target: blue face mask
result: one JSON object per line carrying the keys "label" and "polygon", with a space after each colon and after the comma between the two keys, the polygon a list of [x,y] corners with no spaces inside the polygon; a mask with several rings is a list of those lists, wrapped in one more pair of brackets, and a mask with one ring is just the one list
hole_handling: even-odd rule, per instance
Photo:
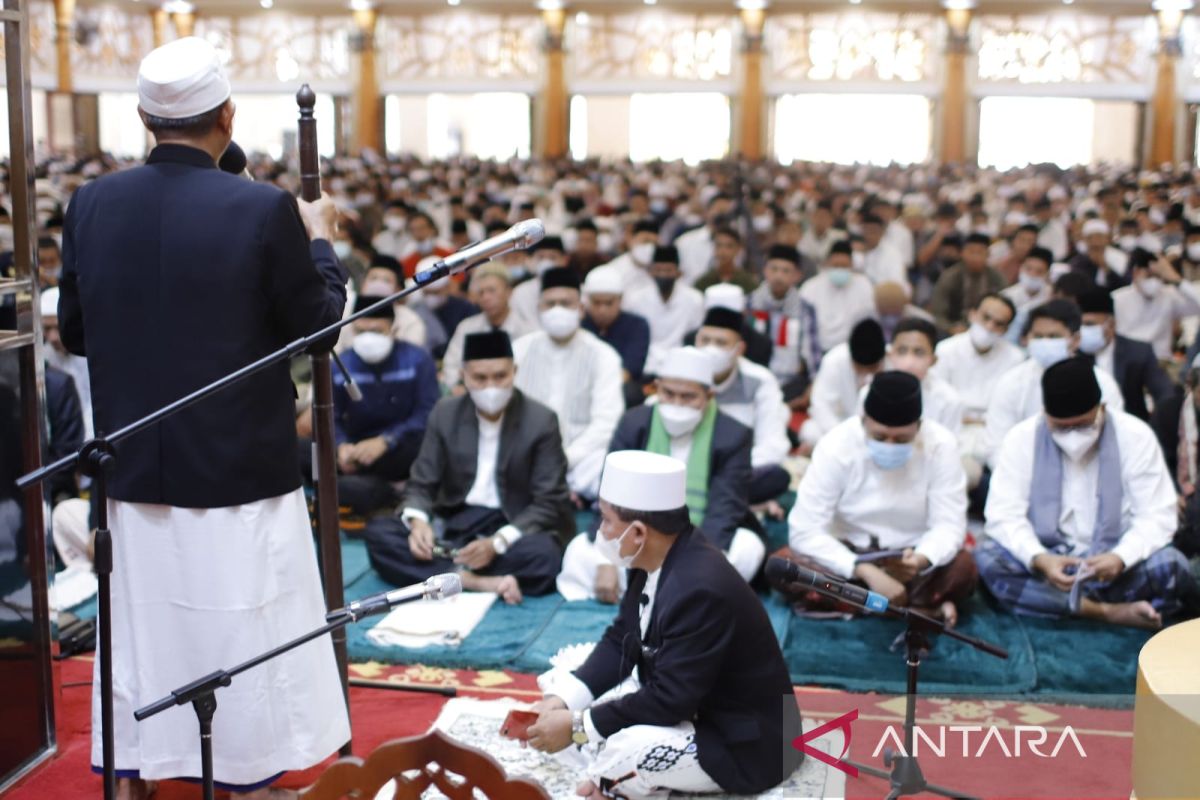
{"label": "blue face mask", "polygon": [[851,281],[852,273],[849,268],[841,267],[831,267],[826,269],[830,281],[834,287],[841,288],[847,285]]}
{"label": "blue face mask", "polygon": [[911,457],[913,448],[912,443],[901,443],[883,442],[868,438],[866,443],[870,457],[877,467],[883,470],[894,470],[904,466]]}

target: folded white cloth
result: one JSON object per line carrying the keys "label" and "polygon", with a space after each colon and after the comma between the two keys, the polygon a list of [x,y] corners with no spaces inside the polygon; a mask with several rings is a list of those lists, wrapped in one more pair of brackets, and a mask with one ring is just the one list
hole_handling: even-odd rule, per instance
{"label": "folded white cloth", "polygon": [[465,592],[443,600],[422,600],[398,606],[368,632],[367,637],[376,645],[418,648],[434,645],[458,645],[470,634],[499,596],[491,592]]}

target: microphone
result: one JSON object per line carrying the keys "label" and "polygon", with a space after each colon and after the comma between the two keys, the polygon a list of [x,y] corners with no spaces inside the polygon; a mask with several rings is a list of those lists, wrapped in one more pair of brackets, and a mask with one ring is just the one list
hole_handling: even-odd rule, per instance
{"label": "microphone", "polygon": [[448,275],[458,274],[477,264],[518,249],[526,249],[542,240],[545,235],[544,223],[539,219],[529,219],[516,224],[503,233],[470,245],[447,257],[438,264],[416,274],[413,279],[418,286],[422,286]]}
{"label": "microphone", "polygon": [[221,170],[236,175],[241,175],[246,169],[248,164],[248,160],[246,155],[242,148],[234,142],[232,140],[219,160],[218,165]]}
{"label": "microphone", "polygon": [[343,376],[345,381],[345,387],[349,397],[352,402],[358,402],[362,400],[363,396],[361,390],[353,380],[351,375],[340,358],[336,351],[330,351],[333,357],[334,362]]}
{"label": "microphone", "polygon": [[881,613],[887,610],[889,605],[888,600],[880,594],[828,575],[810,570],[781,557],[771,556],[766,563],[765,572],[769,580],[776,583],[797,583],[809,586],[824,594],[845,600],[849,603],[865,607],[869,611]]}
{"label": "microphone", "polygon": [[457,573],[445,573],[431,577],[422,583],[375,594],[352,602],[342,608],[329,612],[326,617],[327,622],[333,622],[347,615],[353,621],[387,611],[399,604],[423,599],[440,600],[459,594],[462,590],[461,579]]}

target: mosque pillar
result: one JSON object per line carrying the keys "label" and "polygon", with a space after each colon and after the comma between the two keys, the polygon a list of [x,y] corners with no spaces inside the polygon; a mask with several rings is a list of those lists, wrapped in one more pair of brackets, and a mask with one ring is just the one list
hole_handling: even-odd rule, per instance
{"label": "mosque pillar", "polygon": [[57,92],[70,94],[73,90],[73,80],[71,62],[71,48],[76,0],[55,0],[56,42],[57,72]]}
{"label": "mosque pillar", "polygon": [[1157,0],[1152,4],[1156,12],[1159,29],[1159,44],[1156,55],[1156,76],[1154,93],[1150,104],[1151,128],[1149,150],[1144,160],[1147,167],[1156,167],[1162,163],[1176,161],[1177,128],[1181,114],[1181,107],[1177,87],[1177,65],[1182,53],[1180,30],[1184,12],[1192,3],[1178,0]]}
{"label": "mosque pillar", "polygon": [[738,120],[737,149],[743,157],[753,160],[763,158],[765,149],[764,122],[766,114],[766,104],[763,88],[762,72],[763,50],[763,31],[765,16],[765,2],[741,2],[739,6],[742,26],[741,53],[741,85]]}
{"label": "mosque pillar", "polygon": [[381,99],[379,91],[375,56],[376,52],[375,35],[378,13],[375,7],[364,4],[355,6],[353,13],[355,33],[351,41],[354,80],[352,96],[352,108],[351,153],[358,154],[367,148],[382,153]]}
{"label": "mosque pillar", "polygon": [[947,0],[944,11],[947,27],[944,64],[944,80],[941,99],[940,151],[937,155],[941,163],[959,163],[968,160],[967,145],[967,110],[968,102],[967,69],[970,51],[969,28],[972,16],[972,10],[969,3],[958,0]]}
{"label": "mosque pillar", "polygon": [[171,13],[171,18],[174,25],[177,38],[182,38],[192,36],[194,32],[195,16],[194,10],[189,4],[186,11],[181,6],[180,10]]}
{"label": "mosque pillar", "polygon": [[166,43],[168,39],[168,31],[169,15],[163,8],[155,8],[150,12],[152,23],[152,38],[153,48],[156,49]]}
{"label": "mosque pillar", "polygon": [[566,87],[565,70],[564,32],[566,13],[561,3],[542,3],[541,15],[545,28],[543,51],[545,57],[544,72],[545,77],[538,100],[540,125],[539,150],[541,156],[549,158],[562,158],[569,154],[569,100]]}

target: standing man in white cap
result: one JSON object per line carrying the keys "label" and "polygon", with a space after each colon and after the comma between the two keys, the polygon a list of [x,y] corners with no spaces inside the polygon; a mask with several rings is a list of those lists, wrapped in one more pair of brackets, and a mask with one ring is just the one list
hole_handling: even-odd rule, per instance
{"label": "standing man in white cap", "polygon": [[529,729],[531,746],[549,753],[576,747],[584,778],[577,791],[583,797],[665,798],[671,791],[758,794],[778,785],[798,767],[802,753],[786,746],[801,732],[801,720],[786,665],[762,603],[720,552],[692,528],[687,505],[688,468],[683,462],[665,455],[636,451],[608,453],[600,486],[598,545],[614,565],[631,571],[617,617],[585,662],[573,672],[559,667],[538,678],[546,698],[538,704],[539,720]]}
{"label": "standing man in white cap", "polygon": [[[328,199],[306,204],[270,185],[247,181],[216,168],[231,139],[235,107],[216,49],[203,39],[188,36],[148,54],[138,73],[139,115],[157,143],[144,166],[113,174],[77,190],[66,217],[59,322],[66,349],[89,358],[96,429],[110,432],[342,317],[347,276],[331,248],[336,211]],[[325,612],[298,461],[293,387],[284,361],[119,443],[109,485],[114,557],[112,581],[115,756],[121,798],[142,798],[152,792],[151,780],[201,776],[195,717],[183,706],[138,724],[132,711],[193,678],[244,660],[323,624]],[[269,785],[285,771],[311,768],[348,740],[349,726],[332,647],[324,638],[246,674],[221,692],[213,733],[215,779],[235,796],[259,799],[293,796]],[[100,730],[94,725],[92,765],[101,764]],[[98,679],[93,699],[94,719],[99,715]]]}

